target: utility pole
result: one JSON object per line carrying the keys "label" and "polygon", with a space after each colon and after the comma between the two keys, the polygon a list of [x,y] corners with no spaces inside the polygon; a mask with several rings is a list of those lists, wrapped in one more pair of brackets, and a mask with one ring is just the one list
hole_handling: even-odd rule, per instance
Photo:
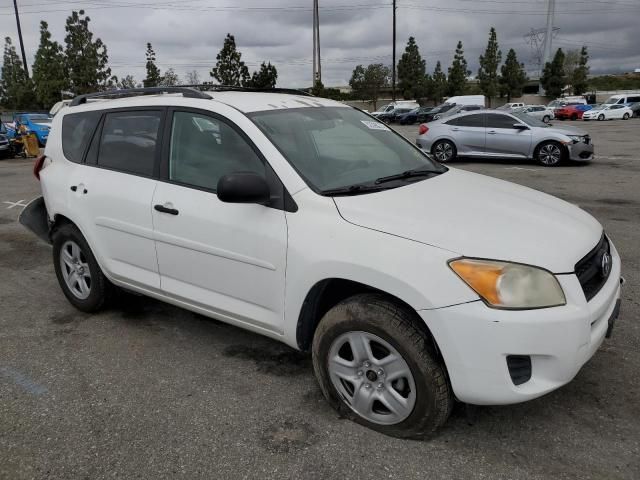
{"label": "utility pole", "polygon": [[393,0],[393,32],[392,37],[393,35],[392,56],[392,100],[395,101],[396,99],[396,12],[397,8],[396,4],[396,0]]}
{"label": "utility pole", "polygon": [[317,75],[317,69],[316,71],[317,61],[317,47],[316,40],[317,42],[316,31],[317,19],[316,12],[316,8],[315,8],[317,0],[313,0],[313,49],[312,84],[312,89],[315,87]]}
{"label": "utility pole", "polygon": [[317,63],[318,61],[317,70],[317,77],[319,82],[322,82],[321,58],[320,37],[319,14],[319,0],[315,0],[316,32],[317,37],[316,41],[317,49]]}
{"label": "utility pole", "polygon": [[[554,27],[555,4],[555,0],[546,0],[548,1],[546,30],[545,31],[544,48],[542,62],[542,70],[543,72],[547,63],[551,61],[552,51],[552,42]],[[541,94],[543,91],[542,86],[540,86]]]}
{"label": "utility pole", "polygon": [[25,53],[24,45],[22,35],[20,22],[18,8],[17,4],[17,0],[13,0],[16,18],[18,35],[19,39],[22,57],[24,69],[26,74],[27,78],[29,78],[29,73],[28,66]]}
{"label": "utility pole", "polygon": [[320,42],[319,19],[319,9],[318,0],[313,0],[313,69],[312,86],[316,86],[316,82],[321,81],[322,76],[321,71]]}

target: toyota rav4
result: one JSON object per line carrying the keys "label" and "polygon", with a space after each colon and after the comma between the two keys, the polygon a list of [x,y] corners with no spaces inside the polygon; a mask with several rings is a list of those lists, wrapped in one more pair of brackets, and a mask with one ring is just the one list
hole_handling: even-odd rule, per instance
{"label": "toyota rav4", "polygon": [[37,160],[34,169],[44,193],[24,210],[20,221],[53,246],[53,261],[60,288],[71,304],[88,313],[105,307],[117,288],[139,293],[269,336],[312,355],[315,374],[327,401],[345,416],[388,435],[423,438],[436,430],[449,416],[454,400],[481,405],[511,404],[537,398],[569,382],[598,349],[618,315],[621,286],[621,259],[599,222],[578,207],[537,191],[442,165],[382,123],[360,111],[337,102],[288,92],[202,91],[180,88],[112,92],[78,97],[54,118],[44,156]]}

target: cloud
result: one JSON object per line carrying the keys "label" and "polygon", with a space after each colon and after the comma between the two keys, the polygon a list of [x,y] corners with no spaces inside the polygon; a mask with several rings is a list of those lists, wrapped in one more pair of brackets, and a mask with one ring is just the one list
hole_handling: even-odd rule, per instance
{"label": "cloud", "polygon": [[[232,33],[250,69],[255,69],[264,60],[276,64],[279,74],[279,85],[294,87],[309,86],[311,81],[311,0],[282,0],[233,2],[229,0],[179,2],[164,0],[118,0],[62,1],[28,0],[21,3],[22,26],[28,58],[31,63],[39,41],[39,20],[47,20],[55,39],[64,43],[64,23],[71,10],[83,8],[90,17],[92,31],[106,43],[113,72],[120,77],[131,73],[140,82],[144,76],[144,55],[146,43],[152,42],[162,71],[172,66],[180,76],[194,69],[206,80],[227,32]],[[478,57],[485,48],[490,27],[495,26],[504,58],[509,48],[514,48],[520,59],[532,69],[532,50],[523,37],[530,29],[544,27],[546,3],[542,0],[398,0],[397,23],[397,53],[399,58],[410,35],[415,37],[430,71],[439,59],[446,70],[451,61],[457,41],[462,39],[470,69],[475,74],[478,67]],[[391,63],[392,11],[388,0],[320,0],[321,38],[324,83],[328,86],[346,85],[356,64]],[[554,48],[576,49],[585,43],[590,49],[592,73],[629,71],[640,67],[640,56],[637,51],[637,20],[640,9],[632,0],[601,1],[567,0],[558,3],[555,25],[561,29],[554,41]],[[0,31],[17,41],[15,21],[11,6],[1,6],[0,11]]]}

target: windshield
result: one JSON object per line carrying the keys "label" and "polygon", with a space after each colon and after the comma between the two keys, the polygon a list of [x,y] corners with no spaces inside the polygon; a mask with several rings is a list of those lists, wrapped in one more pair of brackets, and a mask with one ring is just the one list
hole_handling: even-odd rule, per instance
{"label": "windshield", "polygon": [[619,102],[620,101],[620,97],[611,97],[605,101],[603,105],[604,106],[615,104]]}
{"label": "windshield", "polygon": [[41,114],[43,115],[28,115],[27,118],[31,121],[39,123],[51,123],[52,119],[47,115]]}
{"label": "windshield", "polygon": [[[298,172],[311,188],[320,192],[357,185],[375,184],[376,179],[418,169],[432,170],[440,173],[446,170],[409,142],[383,124],[357,110],[346,107],[306,107],[293,109],[283,109],[258,112],[248,115]],[[407,180],[399,180],[395,183],[385,184],[385,189],[408,184]]]}
{"label": "windshield", "polygon": [[539,120],[532,116],[531,116],[523,112],[513,111],[510,113],[524,123],[532,127],[542,127],[547,128],[549,125]]}

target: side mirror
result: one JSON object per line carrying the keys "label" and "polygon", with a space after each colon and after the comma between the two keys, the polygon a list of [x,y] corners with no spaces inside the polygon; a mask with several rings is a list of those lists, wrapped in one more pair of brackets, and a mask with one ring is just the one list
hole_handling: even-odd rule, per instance
{"label": "side mirror", "polygon": [[521,123],[517,123],[513,125],[513,128],[519,130],[526,130],[530,128],[526,125]]}
{"label": "side mirror", "polygon": [[253,172],[237,172],[221,177],[217,185],[217,196],[222,202],[231,203],[266,204],[270,201],[270,193],[268,185],[265,179],[261,176]]}

